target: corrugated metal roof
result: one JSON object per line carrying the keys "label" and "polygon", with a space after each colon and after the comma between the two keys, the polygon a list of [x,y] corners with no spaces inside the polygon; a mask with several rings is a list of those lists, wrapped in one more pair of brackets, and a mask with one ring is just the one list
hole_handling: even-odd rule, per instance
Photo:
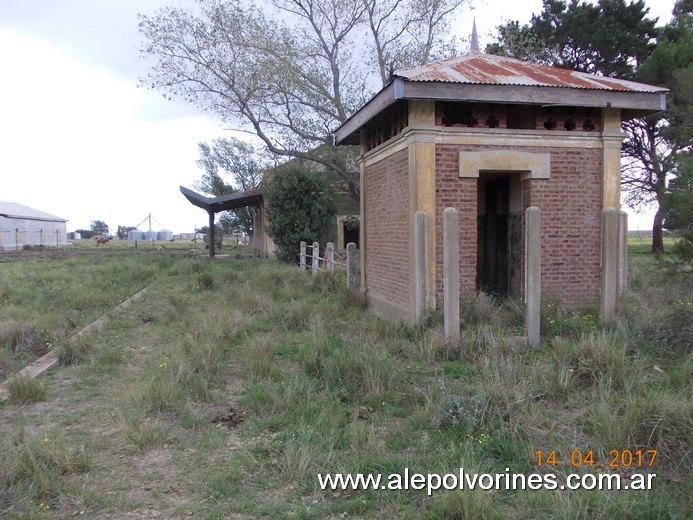
{"label": "corrugated metal roof", "polygon": [[0,215],[9,218],[16,218],[33,220],[50,221],[67,222],[67,220],[45,212],[34,209],[24,205],[12,202],[0,201]]}
{"label": "corrugated metal roof", "polygon": [[493,85],[541,86],[631,92],[666,92],[667,89],[624,80],[573,71],[495,55],[474,52],[457,57],[432,63],[408,70],[395,72],[395,76],[411,81],[422,82],[438,82],[468,84]]}

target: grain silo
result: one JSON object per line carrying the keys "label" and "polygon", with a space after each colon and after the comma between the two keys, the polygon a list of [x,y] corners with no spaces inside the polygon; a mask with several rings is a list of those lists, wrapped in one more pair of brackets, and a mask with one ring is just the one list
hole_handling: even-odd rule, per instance
{"label": "grain silo", "polygon": [[169,230],[162,230],[157,232],[157,240],[162,241],[168,241],[172,240],[173,236],[173,232]]}

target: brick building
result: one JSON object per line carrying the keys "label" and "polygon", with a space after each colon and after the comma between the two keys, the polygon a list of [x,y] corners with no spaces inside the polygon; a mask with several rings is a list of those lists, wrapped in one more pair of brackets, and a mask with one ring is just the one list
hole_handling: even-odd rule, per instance
{"label": "brick building", "polygon": [[426,308],[433,309],[441,303],[443,287],[442,210],[454,206],[460,213],[460,292],[463,297],[479,291],[521,297],[524,289],[523,214],[529,206],[539,207],[542,214],[541,251],[541,291],[570,306],[596,303],[603,297],[601,260],[603,208],[620,209],[620,175],[621,121],[665,109],[665,89],[627,81],[585,74],[477,52],[394,74],[394,80],[334,132],[335,144],[358,144],[361,149],[361,260],[362,286],[374,311],[413,322],[417,318],[414,299],[414,214],[420,210],[427,214],[426,245]]}

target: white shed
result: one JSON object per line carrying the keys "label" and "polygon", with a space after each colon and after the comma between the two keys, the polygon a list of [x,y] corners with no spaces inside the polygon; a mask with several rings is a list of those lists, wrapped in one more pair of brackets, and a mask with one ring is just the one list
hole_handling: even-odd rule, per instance
{"label": "white shed", "polygon": [[66,245],[66,224],[67,220],[17,203],[0,201],[0,251],[19,250],[26,246],[37,246],[41,245],[54,247]]}

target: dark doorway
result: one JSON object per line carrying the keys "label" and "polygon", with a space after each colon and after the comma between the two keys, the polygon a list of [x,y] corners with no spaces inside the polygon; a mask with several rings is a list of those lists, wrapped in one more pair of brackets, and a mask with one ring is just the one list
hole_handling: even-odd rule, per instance
{"label": "dark doorway", "polygon": [[360,242],[359,237],[359,230],[360,230],[358,221],[346,221],[343,225],[344,238],[344,242],[345,248],[348,243],[354,242],[358,250]]}
{"label": "dark doorway", "polygon": [[506,172],[481,173],[479,180],[478,245],[477,268],[477,290],[499,297],[509,296],[518,297],[520,290],[521,258],[521,215],[519,205],[520,190],[519,179],[513,178]]}

